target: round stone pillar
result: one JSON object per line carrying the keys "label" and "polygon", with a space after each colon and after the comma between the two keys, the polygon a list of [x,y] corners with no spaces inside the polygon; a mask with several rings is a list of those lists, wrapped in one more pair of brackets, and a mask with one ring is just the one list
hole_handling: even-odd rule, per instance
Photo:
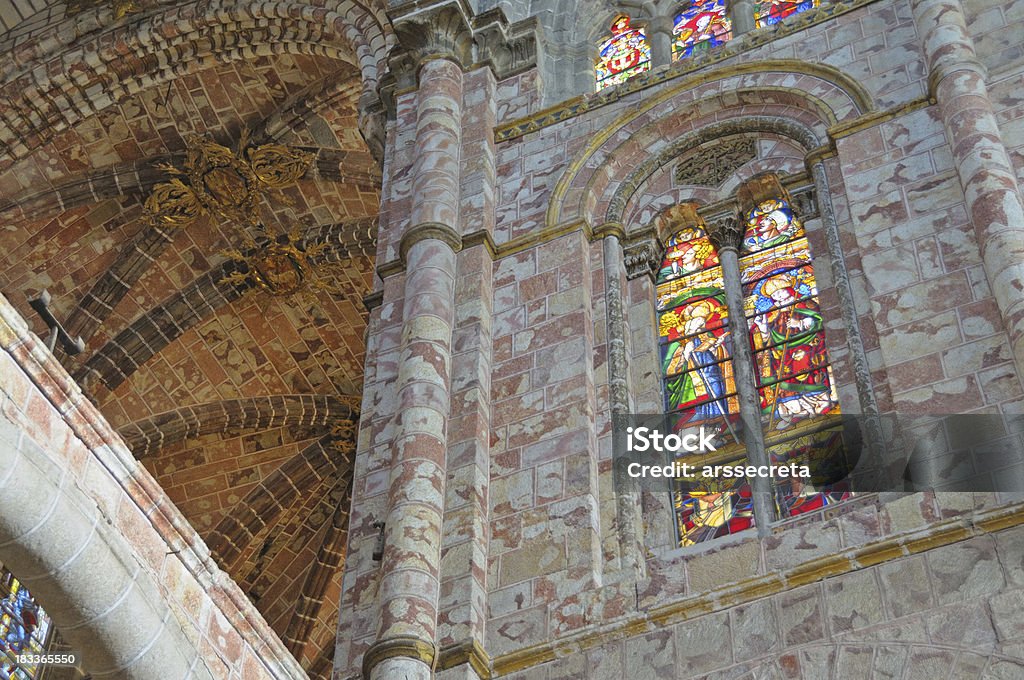
{"label": "round stone pillar", "polygon": [[730,15],[733,38],[753,30],[755,28],[754,11],[753,3],[748,0],[741,0],[728,5]]}
{"label": "round stone pillar", "polygon": [[1024,205],[1013,167],[1003,142],[986,85],[986,71],[976,54],[973,41],[967,30],[960,0],[911,0],[914,21],[923,40],[929,71],[929,79],[951,147],[956,168],[981,253],[983,267],[1009,337],[1018,378],[1024,377],[1024,260]]}
{"label": "round stone pillar", "polygon": [[396,382],[396,422],[380,587],[380,618],[378,640],[364,655],[364,674],[373,680],[428,680],[437,656],[436,630],[440,591],[440,553],[446,477],[447,424],[450,405],[451,338],[454,320],[455,252],[458,248],[459,149],[461,142],[462,68],[447,59],[434,58],[422,65],[417,96],[416,158],[412,171],[412,202],[409,225],[400,242],[406,271],[399,371]]}
{"label": "round stone pillar", "polygon": [[672,35],[673,23],[671,17],[657,16],[648,21],[647,32],[651,47],[651,66],[655,68],[672,63]]}
{"label": "round stone pillar", "polygon": [[[732,337],[733,366],[743,432],[742,442],[745,446],[749,463],[757,466],[770,465],[770,460],[766,450],[760,415],[760,399],[753,367],[755,364],[746,320],[743,315],[744,298],[738,252],[743,234],[743,222],[737,215],[727,215],[706,223],[705,229],[709,239],[716,248],[722,272],[726,304],[730,311],[729,330]],[[772,497],[771,481],[768,477],[755,476],[749,480],[753,496],[752,500],[758,534],[765,537],[770,531],[770,524],[775,518],[775,506]]]}

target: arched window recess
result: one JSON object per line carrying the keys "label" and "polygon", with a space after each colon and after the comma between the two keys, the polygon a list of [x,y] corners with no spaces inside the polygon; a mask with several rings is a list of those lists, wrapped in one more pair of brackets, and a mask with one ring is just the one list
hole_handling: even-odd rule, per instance
{"label": "arched window recess", "polygon": [[835,380],[827,348],[813,259],[799,205],[813,206],[813,194],[807,190],[791,196],[773,174],[752,179],[740,187],[733,208],[704,218],[693,204],[678,206],[655,279],[658,349],[665,409],[671,427],[679,431],[702,427],[715,433],[717,450],[678,459],[702,470],[704,466],[810,465],[813,478],[706,478],[700,475],[676,480],[673,502],[680,545],[691,545],[791,517],[850,498],[850,488],[821,473],[830,461],[845,461],[850,434],[843,429]]}

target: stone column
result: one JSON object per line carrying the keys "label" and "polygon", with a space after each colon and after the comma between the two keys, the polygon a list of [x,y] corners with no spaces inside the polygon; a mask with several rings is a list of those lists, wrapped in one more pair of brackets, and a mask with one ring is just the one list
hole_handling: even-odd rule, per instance
{"label": "stone column", "polygon": [[741,0],[728,4],[729,11],[732,22],[732,32],[734,38],[755,29],[754,10],[753,3],[748,0]]}
{"label": "stone column", "polygon": [[877,403],[871,381],[870,368],[862,339],[856,306],[843,252],[838,225],[830,195],[827,173],[824,161],[818,160],[810,164],[818,207],[824,230],[835,288],[846,333],[862,418],[860,422],[864,429],[864,443],[871,456],[871,461],[880,461],[884,459],[885,443]]}
{"label": "stone column", "polygon": [[422,64],[417,102],[416,137],[417,154],[412,170],[413,193],[409,227],[401,239],[401,251],[406,270],[400,362],[397,384],[398,402],[380,587],[380,622],[377,640],[364,655],[364,674],[372,680],[428,680],[437,656],[437,621],[440,587],[440,553],[446,478],[447,430],[451,385],[450,377],[456,255],[460,240],[458,227],[459,153],[461,138],[462,73],[460,66],[444,58],[433,58]]}
{"label": "stone column", "polygon": [[[738,254],[739,245],[743,234],[742,222],[736,215],[726,215],[707,223],[706,229],[709,239],[716,248],[722,270],[727,306],[729,310],[729,326],[732,339],[732,359],[743,432],[743,439],[750,465],[769,465],[760,418],[761,408],[753,369],[754,361],[746,319],[744,315],[743,296]],[[769,532],[769,524],[775,517],[775,510],[770,479],[759,476],[749,480],[753,494],[753,507],[759,536],[766,536]]]}
{"label": "stone column", "polygon": [[1024,376],[1024,268],[1024,205],[1013,167],[1003,142],[986,85],[986,71],[976,54],[972,38],[967,30],[960,0],[911,0],[914,22],[922,38],[929,69],[929,81],[941,115],[982,257],[983,267],[1009,337],[1018,378]]}
{"label": "stone column", "polygon": [[[609,395],[610,409],[613,416],[624,416],[631,412],[625,332],[622,285],[625,273],[623,248],[621,244],[622,226],[617,224],[607,224],[600,229],[606,233],[602,241],[604,266]],[[622,571],[640,579],[646,575],[646,563],[644,557],[639,488],[633,479],[627,477],[622,483],[629,484],[629,488],[616,488],[616,498]]]}
{"label": "stone column", "polygon": [[649,20],[647,27],[647,36],[651,46],[651,62],[652,69],[672,63],[672,51],[671,53],[673,23],[670,17],[664,16],[656,16]]}

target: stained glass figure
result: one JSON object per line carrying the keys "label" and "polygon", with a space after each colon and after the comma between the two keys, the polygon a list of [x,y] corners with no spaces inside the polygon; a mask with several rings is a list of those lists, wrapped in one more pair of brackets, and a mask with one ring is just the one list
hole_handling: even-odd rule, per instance
{"label": "stained glass figure", "polygon": [[[674,493],[674,502],[681,545],[686,546],[743,531],[754,525],[751,487],[745,478],[726,480],[712,488],[683,481],[681,489]],[[745,464],[745,461],[736,461],[730,464]]]}
{"label": "stained glass figure", "polygon": [[[827,351],[811,252],[802,224],[782,198],[763,201],[749,213],[740,254],[741,283],[744,297],[744,310],[730,310],[725,303],[724,283],[718,258],[704,231],[694,226],[679,231],[669,242],[656,282],[659,344],[666,413],[673,414],[672,428],[711,427],[726,445],[717,449],[723,458],[741,462],[745,452],[735,435],[740,415],[732,361],[732,343],[742,336],[753,352],[756,385],[760,399],[761,420],[770,459],[777,464],[809,464],[813,470],[828,469],[827,463],[844,452],[842,432],[834,426],[839,412],[838,399]],[[687,545],[738,532],[754,524],[748,480],[708,480],[678,479],[674,499],[681,545]],[[790,517],[847,499],[852,494],[841,482],[819,475],[812,480],[785,478],[774,485],[779,517]],[[706,464],[696,459],[681,462]]]}
{"label": "stained glass figure", "polygon": [[743,242],[743,249],[745,253],[753,253],[770,248],[803,236],[802,224],[796,219],[787,203],[781,200],[768,200],[762,202],[749,214]]}
{"label": "stained glass figure", "polygon": [[759,0],[754,6],[755,26],[759,28],[776,24],[790,15],[820,6],[820,0]]}
{"label": "stained glass figure", "polygon": [[686,409],[693,409],[693,421],[728,414],[728,402],[717,401],[736,391],[727,346],[728,333],[725,324],[723,299],[717,296],[700,299],[665,313],[661,316],[662,326],[666,328],[668,343],[663,346],[662,372],[666,377],[666,410],[671,411]]}
{"label": "stained glass figure", "polygon": [[38,676],[39,667],[35,664],[17,664],[18,654],[39,654],[43,652],[51,628],[50,619],[34,599],[29,591],[7,570],[0,569],[0,611],[0,678],[15,680],[30,680]]}
{"label": "stained glass figure", "polygon": [[[839,414],[838,397],[826,348],[823,319],[817,300],[818,291],[810,250],[802,224],[784,199],[773,199],[762,202],[750,212],[742,245],[740,264],[749,339],[753,351],[762,420],[771,460],[784,464],[797,457],[814,458],[811,468],[818,471],[823,456],[843,452],[842,436],[835,430],[823,434],[820,430]],[[776,481],[777,507],[782,518],[802,513],[848,498],[851,494],[848,489],[818,480],[817,484],[791,479],[784,482]]]}
{"label": "stained glass figure", "polygon": [[676,16],[673,29],[672,58],[678,60],[722,44],[731,38],[731,21],[728,16],[724,0],[695,0],[691,5]]}
{"label": "stained glass figure", "polygon": [[628,16],[618,16],[611,26],[612,37],[603,43],[600,48],[600,56],[596,64],[597,91],[623,82],[642,72],[650,70],[651,66],[650,46],[642,29],[631,27]]}

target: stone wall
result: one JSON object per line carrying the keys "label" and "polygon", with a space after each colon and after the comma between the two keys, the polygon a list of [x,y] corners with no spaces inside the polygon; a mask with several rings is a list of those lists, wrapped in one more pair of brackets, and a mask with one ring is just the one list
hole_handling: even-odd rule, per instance
{"label": "stone wall", "polygon": [[0,297],[0,453],[3,468],[0,535],[0,559],[28,586],[93,677],[167,678],[303,678],[304,672],[239,588],[217,567],[206,545],[37,337],[4,298]]}
{"label": "stone wall", "polygon": [[[967,538],[941,547],[925,547],[923,554],[902,554],[894,559],[805,585],[788,584],[777,594],[730,606],[728,594],[723,601],[704,600],[681,615],[661,616],[654,610],[626,634],[597,630],[593,636],[556,645],[552,661],[502,676],[517,680],[613,680],[626,677],[648,680],[768,677],[773,678],[928,678],[932,677],[1005,679],[1024,675],[1024,615],[1024,527],[983,534],[967,520]],[[727,571],[733,563],[724,556],[718,565],[700,565]]]}

